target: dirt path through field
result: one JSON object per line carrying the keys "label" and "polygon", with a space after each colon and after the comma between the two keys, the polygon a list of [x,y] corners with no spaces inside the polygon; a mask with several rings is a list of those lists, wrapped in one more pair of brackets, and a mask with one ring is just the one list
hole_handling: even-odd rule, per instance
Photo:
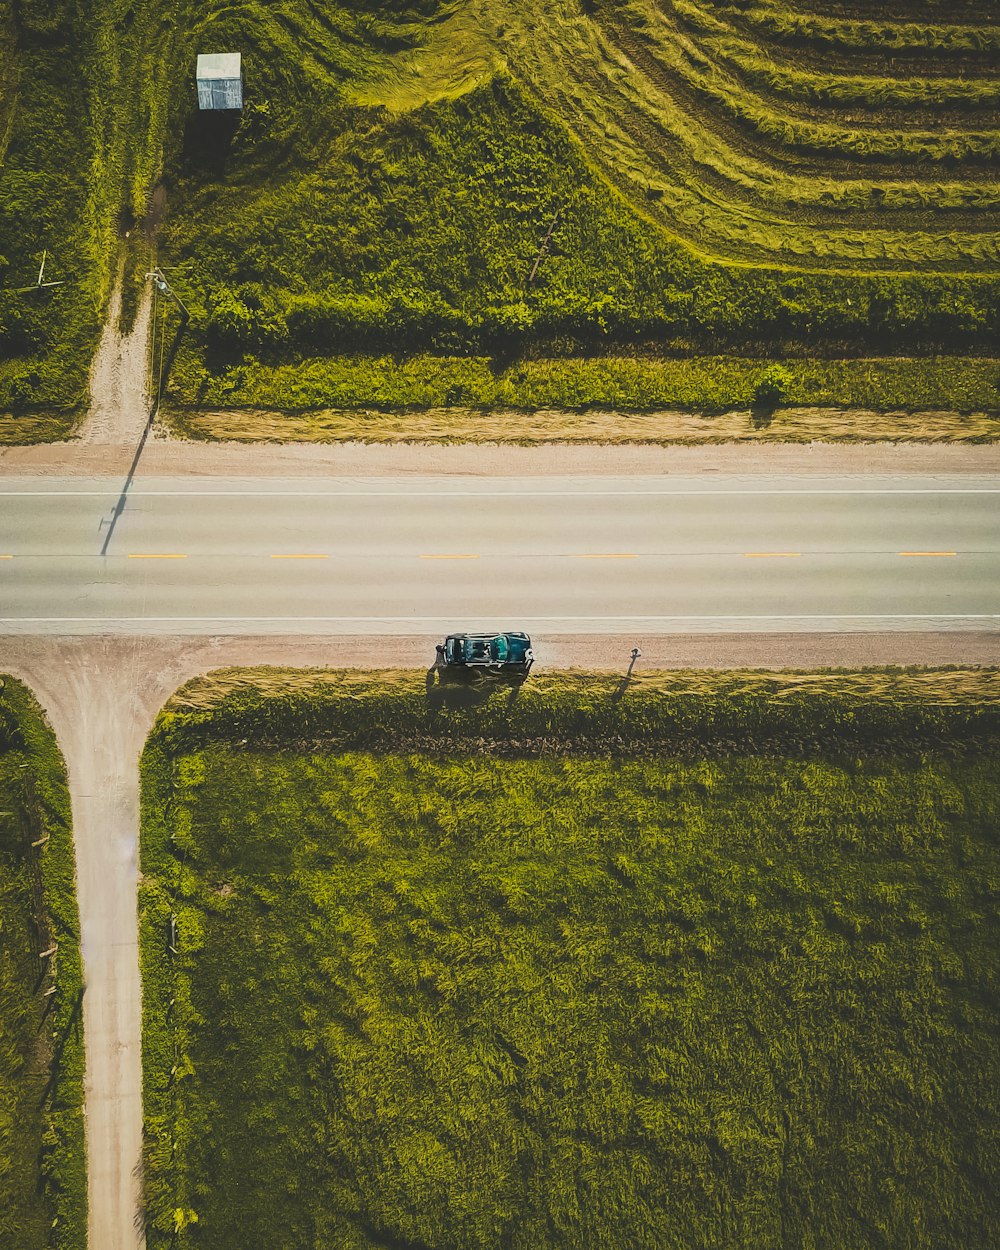
{"label": "dirt path through field", "polygon": [[144,285],[134,325],[126,336],[118,331],[125,263],[119,269],[109,304],[106,323],[91,370],[91,402],[88,414],[75,436],[74,444],[129,447],[135,450],[148,420],[148,371],[147,348],[151,320],[152,288],[149,283]]}

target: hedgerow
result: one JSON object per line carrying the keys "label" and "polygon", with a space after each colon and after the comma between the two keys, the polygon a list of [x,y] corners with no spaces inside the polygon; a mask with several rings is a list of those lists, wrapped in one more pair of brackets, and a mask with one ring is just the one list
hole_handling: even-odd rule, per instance
{"label": "hedgerow", "polygon": [[990,412],[1000,410],[1000,362],[983,359],[936,359],[784,360],[779,367],[762,360],[720,356],[669,360],[611,356],[523,360],[500,370],[486,357],[411,356],[406,358],[357,356],[308,358],[275,366],[252,358],[214,373],[204,368],[196,353],[180,353],[166,397],[176,410],[242,408],[290,412],[330,409],[512,408],[529,411],[602,409],[627,412],[670,410],[722,412],[753,407],[758,387],[770,368],[781,367],[789,377],[781,402],[790,406],[821,406],[876,410]]}
{"label": "hedgerow", "polygon": [[4,936],[0,952],[0,1241],[6,1250],[83,1250],[86,1245],[86,1171],[83,1112],[82,982],[69,806],[64,763],[40,709],[24,687],[7,676],[0,679],[0,931]]}
{"label": "hedgerow", "polygon": [[987,900],[996,871],[996,673],[649,677],[616,701],[617,678],[549,679],[527,705],[427,716],[421,673],[388,686],[376,675],[262,673],[214,677],[183,692],[163,714],[143,757],[142,928],[149,1246],[319,1245],[365,1250],[386,1244],[477,1248],[865,1245],[953,1247],[992,1242],[997,1163],[988,1138],[997,1109],[996,917]]}

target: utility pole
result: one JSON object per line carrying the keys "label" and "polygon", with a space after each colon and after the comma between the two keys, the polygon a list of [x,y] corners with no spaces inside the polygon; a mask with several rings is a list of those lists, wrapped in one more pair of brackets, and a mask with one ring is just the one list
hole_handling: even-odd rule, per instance
{"label": "utility pole", "polygon": [[554,233],[565,211],[565,205],[562,205],[556,212],[540,245],[527,280],[527,286],[532,286],[542,261],[547,252]]}
{"label": "utility pole", "polygon": [[[145,274],[145,278],[152,281],[154,285],[154,300],[152,312],[152,325],[150,335],[150,391],[152,399],[149,415],[148,424],[152,424],[160,399],[164,379],[163,375],[166,335],[166,325],[164,317],[160,315],[160,356],[158,373],[156,366],[156,350],[157,306],[155,296],[159,295],[173,304],[180,314],[182,328],[190,319],[189,311],[172,287],[162,270],[158,266]],[[155,397],[153,394],[155,381]]]}
{"label": "utility pole", "polygon": [[145,274],[145,279],[153,281],[155,288],[158,293],[171,301],[177,308],[185,322],[189,319],[190,315],[186,307],[171,287],[166,277],[158,267]]}
{"label": "utility pole", "polygon": [[48,281],[48,282],[43,281],[45,265],[47,260],[47,250],[43,250],[40,267],[37,280],[35,284],[28,286],[14,289],[12,294],[26,294],[39,290],[51,288],[66,284],[67,280]]}

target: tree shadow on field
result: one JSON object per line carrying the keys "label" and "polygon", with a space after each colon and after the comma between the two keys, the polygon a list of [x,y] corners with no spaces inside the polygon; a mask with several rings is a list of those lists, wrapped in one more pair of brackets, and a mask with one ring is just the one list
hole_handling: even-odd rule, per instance
{"label": "tree shadow on field", "polygon": [[84,989],[81,985],[78,991],[72,1009],[60,1034],[54,1041],[50,1075],[38,1105],[40,1109],[44,1106],[56,1085],[59,1075],[59,1071],[65,1046],[70,1034],[79,1024],[84,993]]}
{"label": "tree shadow on field", "polygon": [[632,682],[632,677],[628,675],[621,678],[617,687],[611,696],[610,700],[612,704],[616,704],[622,701],[628,689]]}
{"label": "tree shadow on field", "polygon": [[751,424],[755,430],[767,429],[772,423],[779,406],[778,402],[756,400],[752,405],[750,411]]}

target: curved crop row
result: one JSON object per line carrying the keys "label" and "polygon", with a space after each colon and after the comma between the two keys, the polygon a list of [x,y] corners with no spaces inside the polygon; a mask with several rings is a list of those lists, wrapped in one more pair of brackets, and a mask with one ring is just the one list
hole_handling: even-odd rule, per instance
{"label": "curved crop row", "polygon": [[[871,21],[873,0],[795,0],[794,6],[798,11],[822,17],[863,21]],[[943,17],[940,0],[878,0],[877,6],[879,19],[911,22],[924,20],[935,23]],[[996,10],[990,0],[949,0],[944,13],[950,22],[964,25],[989,23],[995,18]]]}
{"label": "curved crop row", "polygon": [[829,109],[842,109],[846,106],[875,110],[906,109],[902,122],[917,109],[935,112],[945,109],[986,111],[1000,109],[1000,79],[977,77],[895,77],[888,74],[846,74],[824,69],[801,69],[798,64],[764,53],[756,42],[739,36],[733,26],[691,0],[661,0],[663,9],[677,17],[699,40],[701,46],[735,70],[744,80],[777,97]]}
{"label": "curved crop row", "polygon": [[765,35],[786,42],[850,50],[875,50],[893,53],[928,53],[932,54],[991,53],[1000,52],[1000,27],[974,24],[954,24],[842,19],[826,17],[811,13],[797,12],[786,4],[778,5],[752,0],[748,5],[722,0],[717,6],[723,12],[738,15],[741,21]]}
{"label": "curved crop row", "polygon": [[[742,126],[720,123],[720,107],[659,58],[663,46],[676,59],[679,42],[671,44],[667,19],[653,3],[603,4],[588,18],[569,0],[534,0],[509,17],[500,46],[514,74],[531,85],[542,103],[560,116],[604,171],[652,214],[705,255],[725,256],[795,267],[904,268],[926,265],[938,270],[992,269],[1000,260],[995,220],[982,212],[997,207],[997,187],[993,180],[920,179],[927,162],[897,163],[886,179],[858,178],[845,159],[840,176],[830,163],[772,144],[770,152],[748,143]],[[926,212],[945,207],[950,216],[892,220],[886,213]],[[485,24],[496,15],[491,0],[478,0],[476,8]],[[688,39],[694,58],[700,50]]]}
{"label": "curved crop row", "polygon": [[654,59],[658,86],[663,74],[674,74],[708,108],[713,106],[766,142],[781,149],[819,154],[831,161],[877,160],[933,166],[936,162],[989,164],[1000,158],[1000,130],[922,131],[877,127],[856,128],[815,122],[787,113],[775,112],[717,63],[705,57],[701,48],[659,15],[649,15],[637,6],[633,13],[638,32],[622,21],[606,18],[607,26],[631,56]]}

